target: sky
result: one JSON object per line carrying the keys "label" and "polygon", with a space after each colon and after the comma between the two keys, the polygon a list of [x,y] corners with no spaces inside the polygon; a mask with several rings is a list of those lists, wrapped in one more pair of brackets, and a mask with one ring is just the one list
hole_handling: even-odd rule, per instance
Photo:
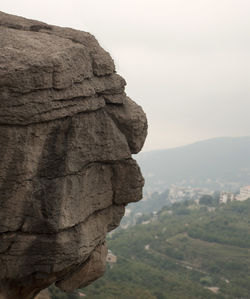
{"label": "sky", "polygon": [[250,0],[105,0],[62,0],[58,1],[48,0],[38,1],[32,0],[0,0],[0,11],[43,21],[51,24],[78,29],[92,33],[96,37],[103,48],[109,52],[115,61],[118,73],[126,79],[127,83],[126,91],[129,97],[142,106],[147,115],[149,126],[149,132],[147,140],[144,146],[144,151],[175,147],[206,139],[223,136],[250,136]]}

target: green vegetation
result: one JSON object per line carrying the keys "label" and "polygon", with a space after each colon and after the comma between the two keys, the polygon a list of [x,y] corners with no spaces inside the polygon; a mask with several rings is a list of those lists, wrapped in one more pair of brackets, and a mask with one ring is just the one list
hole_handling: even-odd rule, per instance
{"label": "green vegetation", "polygon": [[80,297],[78,296],[78,292],[68,293],[61,292],[60,290],[53,285],[51,286],[50,286],[48,290],[49,290],[50,295],[52,299],[79,299]]}
{"label": "green vegetation", "polygon": [[[83,291],[90,299],[109,298],[155,298],[159,299],[167,298],[171,299],[182,298],[250,298],[250,232],[250,200],[243,202],[234,202],[227,205],[218,205],[216,201],[209,199],[207,203],[210,207],[194,205],[191,201],[174,204],[173,206],[162,209],[157,218],[147,225],[138,225],[127,230],[118,232],[109,240],[109,247],[118,258],[118,262],[113,268],[108,270],[104,277]],[[211,205],[215,206],[215,211],[209,212]],[[214,294],[209,288],[215,287]]]}
{"label": "green vegetation", "polygon": [[213,196],[209,195],[204,195],[200,198],[199,203],[203,205],[213,206],[213,205],[218,203],[219,202],[219,198],[214,198]]}
{"label": "green vegetation", "polygon": [[219,205],[214,201],[207,206],[198,206],[190,201],[175,204],[171,207],[165,207],[155,216],[150,219],[150,223],[145,225],[141,224],[126,230],[119,231],[113,234],[108,241],[109,247],[119,260],[111,269],[108,265],[105,276],[81,291],[92,299],[121,299],[125,298],[138,299],[178,299],[199,298],[203,299],[224,298],[232,299],[237,298],[250,298],[250,200],[243,202],[233,202],[227,205]]}
{"label": "green vegetation", "polygon": [[198,220],[193,223],[188,230],[189,237],[196,238],[206,241],[236,246],[243,248],[250,248],[250,207],[249,200],[244,202],[234,202],[219,209],[214,213],[202,221]]}

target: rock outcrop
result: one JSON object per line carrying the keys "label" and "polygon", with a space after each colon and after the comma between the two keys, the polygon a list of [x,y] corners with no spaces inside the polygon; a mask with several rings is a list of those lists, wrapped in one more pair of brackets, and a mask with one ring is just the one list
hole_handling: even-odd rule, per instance
{"label": "rock outcrop", "polygon": [[33,298],[41,290],[55,282],[60,289],[68,291],[87,285],[104,273],[106,253],[105,234],[118,226],[127,203],[140,200],[144,181],[138,166],[131,156],[142,148],[147,132],[147,122],[143,109],[127,97],[124,91],[126,81],[116,73],[114,63],[109,54],[101,48],[95,38],[88,33],[67,28],[62,28],[35,21],[0,13],[0,203],[0,299]]}

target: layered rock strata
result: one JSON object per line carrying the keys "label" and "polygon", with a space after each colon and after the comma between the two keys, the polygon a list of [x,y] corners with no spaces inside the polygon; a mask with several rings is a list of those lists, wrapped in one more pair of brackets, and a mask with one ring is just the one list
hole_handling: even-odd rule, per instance
{"label": "layered rock strata", "polygon": [[118,226],[123,215],[126,203],[141,200],[144,181],[138,166],[131,156],[141,150],[147,133],[147,122],[143,109],[125,95],[124,89],[126,81],[116,73],[114,63],[109,54],[101,48],[95,38],[88,33],[67,28],[62,28],[35,21],[0,13],[0,203],[0,299],[32,298],[44,288],[55,282],[58,287],[65,291],[70,291],[85,286],[103,274],[105,267],[106,250],[105,239],[106,233]]}

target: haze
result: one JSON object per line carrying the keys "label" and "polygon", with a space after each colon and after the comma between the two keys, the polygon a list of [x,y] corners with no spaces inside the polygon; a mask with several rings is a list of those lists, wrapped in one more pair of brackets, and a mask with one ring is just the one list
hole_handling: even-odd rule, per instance
{"label": "haze", "polygon": [[203,139],[222,136],[239,136],[250,135],[250,33],[250,2],[246,0],[156,0],[152,1],[142,0],[109,0],[105,1],[89,0],[34,1],[28,0],[2,0],[0,4],[0,10],[5,12],[43,21],[52,24],[79,29],[93,33],[104,48],[110,52],[116,63],[118,73],[125,77],[128,84],[127,89],[128,95],[143,107],[149,120],[149,134],[144,150],[175,147]]}

